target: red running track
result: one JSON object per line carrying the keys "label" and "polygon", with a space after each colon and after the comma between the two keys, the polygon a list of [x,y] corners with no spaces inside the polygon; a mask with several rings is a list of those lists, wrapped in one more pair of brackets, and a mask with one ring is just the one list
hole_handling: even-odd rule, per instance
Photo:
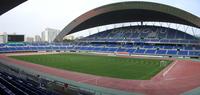
{"label": "red running track", "polygon": [[177,95],[200,86],[200,62],[196,62],[187,60],[176,60],[166,68],[150,80],[129,80],[112,78],[104,77],[80,73],[53,68],[27,62],[17,60],[7,57],[3,55],[0,55],[0,60],[2,60],[23,66],[27,68],[30,68],[41,72],[64,78],[69,80],[73,80],[81,83],[85,83],[103,87],[111,88],[125,91],[142,93],[148,95]]}

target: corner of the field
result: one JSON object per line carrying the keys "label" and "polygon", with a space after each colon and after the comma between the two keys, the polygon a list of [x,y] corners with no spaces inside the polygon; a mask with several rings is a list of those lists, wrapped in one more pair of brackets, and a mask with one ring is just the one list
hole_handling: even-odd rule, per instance
{"label": "corner of the field", "polygon": [[165,77],[170,70],[175,66],[178,60],[173,60],[173,62],[171,63],[166,67],[160,71],[160,72],[150,79],[152,81],[160,81],[164,79],[165,79]]}

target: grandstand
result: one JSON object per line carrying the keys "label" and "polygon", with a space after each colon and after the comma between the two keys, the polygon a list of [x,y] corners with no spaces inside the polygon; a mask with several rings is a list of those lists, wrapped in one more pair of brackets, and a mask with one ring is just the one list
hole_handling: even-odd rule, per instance
{"label": "grandstand", "polygon": [[0,52],[15,52],[46,51],[79,51],[96,52],[111,53],[126,52],[130,55],[153,55],[158,56],[179,57],[184,57],[199,58],[200,54],[200,50],[199,39],[191,35],[181,31],[169,28],[164,27],[152,26],[148,26],[143,25],[139,26],[133,26],[117,28],[104,31],[91,35],[81,39],[76,40],[75,42],[67,43],[17,43],[5,44],[1,44]]}
{"label": "grandstand", "polygon": [[45,89],[43,89],[41,88],[39,83],[31,80],[21,79],[15,76],[16,75],[11,75],[5,72],[0,72],[0,93],[3,95],[25,95],[29,94],[34,95],[61,95],[55,92],[49,91]]}

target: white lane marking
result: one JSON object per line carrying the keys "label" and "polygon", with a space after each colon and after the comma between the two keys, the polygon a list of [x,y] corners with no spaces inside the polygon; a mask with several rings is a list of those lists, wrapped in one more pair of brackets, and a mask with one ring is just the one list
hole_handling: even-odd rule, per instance
{"label": "white lane marking", "polygon": [[82,83],[90,81],[95,80],[97,81],[99,78],[100,77],[95,77],[93,78],[85,79],[78,81],[78,83]]}
{"label": "white lane marking", "polygon": [[175,66],[177,61],[175,61],[174,64],[163,73],[163,77],[165,77],[166,74]]}

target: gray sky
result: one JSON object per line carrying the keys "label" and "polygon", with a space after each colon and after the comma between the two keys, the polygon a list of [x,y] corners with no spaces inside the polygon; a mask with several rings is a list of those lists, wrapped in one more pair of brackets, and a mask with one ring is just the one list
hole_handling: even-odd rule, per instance
{"label": "gray sky", "polygon": [[[0,16],[0,32],[14,33],[21,34],[26,34],[24,35],[33,37],[35,35],[40,35],[43,30],[48,27],[57,29],[61,30],[74,19],[84,13],[94,8],[104,5],[116,2],[128,1],[132,1],[130,0],[28,0],[28,1],[20,5],[4,14]],[[138,1],[148,1],[166,4],[169,5],[182,9],[191,13],[199,17],[200,17],[200,0],[136,0]]]}

